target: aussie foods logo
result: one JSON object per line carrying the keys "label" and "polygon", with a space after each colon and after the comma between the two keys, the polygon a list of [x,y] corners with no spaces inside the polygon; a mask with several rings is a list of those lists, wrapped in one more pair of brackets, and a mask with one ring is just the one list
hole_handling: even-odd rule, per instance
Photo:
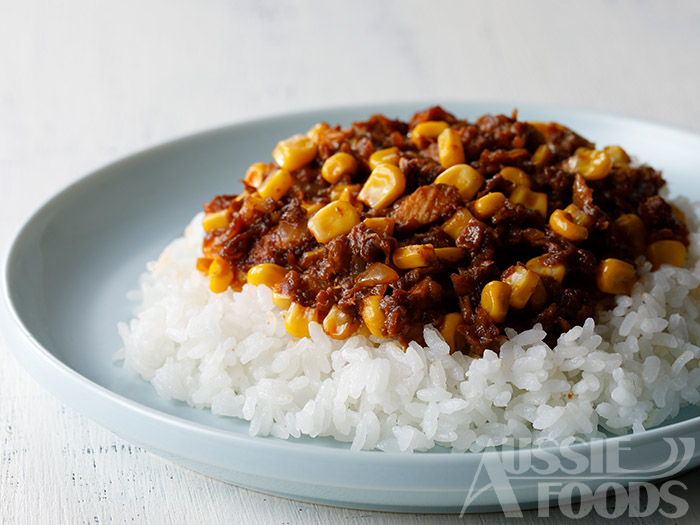
{"label": "aussie foods logo", "polygon": [[658,513],[667,518],[675,519],[685,515],[689,507],[684,497],[688,487],[680,481],[672,479],[659,484],[652,484],[654,480],[668,479],[680,473],[692,460],[695,447],[695,438],[663,438],[668,453],[660,460],[654,448],[653,467],[643,466],[651,452],[638,445],[632,447],[630,437],[596,440],[583,447],[572,440],[555,448],[526,448],[519,450],[505,450],[484,454],[468,489],[460,517],[473,505],[481,507],[495,494],[497,504],[508,517],[521,517],[522,513],[517,494],[526,491],[537,491],[538,517],[549,517],[551,505],[557,505],[565,516],[573,519],[586,517],[594,512],[602,518],[614,519],[622,516],[643,518]]}

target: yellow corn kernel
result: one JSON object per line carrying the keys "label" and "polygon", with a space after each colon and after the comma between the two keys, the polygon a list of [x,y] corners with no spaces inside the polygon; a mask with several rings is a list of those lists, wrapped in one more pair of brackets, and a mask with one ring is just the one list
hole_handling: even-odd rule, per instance
{"label": "yellow corn kernel", "polygon": [[547,303],[548,295],[545,287],[540,279],[539,279],[536,287],[528,303],[529,307],[535,311],[539,311],[543,309]]}
{"label": "yellow corn kernel", "polygon": [[567,212],[558,208],[550,215],[549,224],[552,230],[566,239],[572,242],[579,242],[585,240],[588,236],[588,230],[584,227],[577,224],[572,216]]}
{"label": "yellow corn kernel", "polygon": [[432,244],[425,244],[421,245],[412,245],[396,248],[392,254],[392,261],[397,268],[402,269],[409,269],[428,266],[432,264],[436,261],[436,255],[435,250]]}
{"label": "yellow corn kernel", "polygon": [[363,221],[363,224],[369,229],[379,234],[387,236],[392,236],[394,231],[395,223],[394,219],[387,217],[377,217],[373,218],[368,218]]}
{"label": "yellow corn kernel", "polygon": [[531,158],[532,164],[536,166],[540,166],[550,162],[552,158],[552,152],[547,144],[541,144],[533,154]]}
{"label": "yellow corn kernel", "polygon": [[259,195],[263,198],[271,198],[275,200],[279,200],[288,192],[292,185],[293,181],[291,174],[285,169],[278,169],[271,173],[264,181],[258,189]]}
{"label": "yellow corn kernel", "polygon": [[339,184],[332,187],[331,191],[329,196],[331,200],[344,200],[350,202],[353,200],[353,195],[357,195],[361,189],[361,186],[358,184]]}
{"label": "yellow corn kernel", "polygon": [[298,134],[279,142],[273,151],[272,156],[279,166],[289,171],[294,171],[308,164],[316,157],[317,147],[314,141],[305,135]]}
{"label": "yellow corn kernel", "polygon": [[457,349],[456,342],[456,336],[458,335],[457,328],[464,323],[460,313],[447,313],[440,324],[438,329],[446,343],[450,346],[450,353],[454,353]]}
{"label": "yellow corn kernel", "polygon": [[273,292],[273,303],[279,308],[283,310],[288,310],[292,303],[292,299],[288,296],[278,292]]}
{"label": "yellow corn kernel", "polygon": [[441,226],[443,230],[454,239],[457,239],[468,223],[472,216],[471,212],[465,208],[461,208],[449,219]]}
{"label": "yellow corn kernel", "polygon": [[324,204],[322,203],[306,203],[306,202],[301,204],[301,207],[306,210],[308,216],[312,216],[322,208],[323,208]]}
{"label": "yellow corn kernel", "polygon": [[631,160],[627,153],[622,147],[616,145],[612,145],[604,148],[604,152],[609,156],[613,166],[620,167],[626,167]]}
{"label": "yellow corn kernel", "polygon": [[206,257],[201,257],[197,259],[196,264],[196,269],[201,272],[203,273],[207,273],[213,261],[213,259]]}
{"label": "yellow corn kernel", "polygon": [[203,228],[207,233],[217,229],[221,229],[227,227],[229,223],[231,213],[229,209],[227,208],[216,212],[208,213],[204,216],[203,223]]}
{"label": "yellow corn kernel", "polygon": [[385,315],[381,308],[380,303],[383,296],[377,295],[365,297],[362,301],[360,311],[361,316],[370,333],[376,337],[380,338],[384,337],[382,332],[385,321]]}
{"label": "yellow corn kernel", "polygon": [[259,264],[249,269],[246,275],[246,280],[249,284],[256,285],[264,285],[270,288],[284,280],[288,270],[276,264],[268,263],[262,263],[264,264]]}
{"label": "yellow corn kernel", "polygon": [[647,258],[652,264],[655,269],[665,264],[682,267],[683,265],[687,250],[684,244],[678,241],[672,240],[661,240],[650,244],[647,250]]}
{"label": "yellow corn kernel", "polygon": [[373,170],[380,165],[385,164],[389,164],[398,166],[400,156],[399,155],[399,149],[396,147],[392,147],[380,150],[379,150],[371,154],[368,161],[371,169]]}
{"label": "yellow corn kernel", "polygon": [[465,156],[462,142],[459,133],[453,129],[447,128],[440,133],[438,137],[438,148],[440,164],[444,168],[448,168],[458,164],[465,164]]}
{"label": "yellow corn kernel", "polygon": [[372,170],[372,172],[364,184],[357,199],[376,210],[384,209],[402,195],[405,189],[406,183],[405,176],[397,166],[390,164],[381,164]]}
{"label": "yellow corn kernel", "polygon": [[426,121],[416,125],[411,132],[412,140],[417,147],[422,148],[426,146],[428,139],[436,139],[443,131],[450,126],[445,121]]}
{"label": "yellow corn kernel", "polygon": [[612,232],[617,240],[632,249],[634,257],[641,255],[646,250],[647,234],[646,228],[640,217],[633,213],[620,215],[612,224]]}
{"label": "yellow corn kernel", "polygon": [[541,277],[547,276],[552,278],[561,284],[566,274],[566,265],[559,263],[551,263],[550,260],[549,255],[545,254],[529,260],[526,264],[526,268],[536,273]]}
{"label": "yellow corn kernel", "polygon": [[576,150],[575,154],[564,162],[565,169],[571,173],[582,175],[586,180],[599,180],[607,177],[610,172],[612,166],[612,162],[608,154],[604,151],[587,148],[580,148]]}
{"label": "yellow corn kernel", "polygon": [[215,293],[221,293],[227,290],[232,281],[234,276],[233,271],[228,261],[227,261],[221,257],[216,257],[209,267],[207,274],[210,278],[210,290]]}
{"label": "yellow corn kernel", "polygon": [[433,182],[437,184],[444,184],[453,186],[457,188],[464,201],[470,201],[482,186],[484,182],[484,178],[477,170],[466,164],[456,164],[439,174]]}
{"label": "yellow corn kernel", "polygon": [[316,124],[306,132],[306,137],[312,140],[315,144],[319,144],[323,136],[330,128],[329,124],[325,122],[321,122]]}
{"label": "yellow corn kernel", "polygon": [[255,163],[250,166],[246,172],[244,179],[245,183],[257,189],[262,183],[268,170],[268,165],[264,163]]}
{"label": "yellow corn kernel", "polygon": [[597,270],[596,277],[597,286],[602,292],[617,295],[629,295],[636,280],[636,272],[634,266],[626,262],[613,258],[608,258],[600,262]]}
{"label": "yellow corn kernel", "polygon": [[326,334],[335,339],[345,339],[357,331],[359,327],[359,323],[350,316],[338,308],[336,304],[331,309],[324,319],[322,324]]}
{"label": "yellow corn kernel", "polygon": [[435,254],[438,260],[455,263],[463,259],[464,257],[464,252],[461,248],[453,247],[445,247],[441,248],[435,248]]}
{"label": "yellow corn kernel", "polygon": [[344,175],[353,175],[357,170],[357,162],[353,156],[347,153],[339,152],[326,159],[322,167],[321,174],[324,179],[331,184],[336,184]]}
{"label": "yellow corn kernel", "polygon": [[472,212],[477,219],[483,220],[488,218],[495,214],[504,205],[506,198],[504,194],[499,192],[490,192],[480,198],[473,203]]}
{"label": "yellow corn kernel", "polygon": [[517,309],[521,309],[526,305],[533,295],[540,280],[539,276],[535,272],[530,270],[523,266],[517,265],[507,270],[501,280],[509,285],[511,289],[509,300],[509,306]]}
{"label": "yellow corn kernel", "polygon": [[360,222],[360,217],[356,209],[346,201],[340,200],[332,202],[321,209],[308,220],[308,229],[319,243],[327,243],[334,238],[340,235],[348,233],[354,226]]}
{"label": "yellow corn kernel", "polygon": [[520,169],[515,167],[508,166],[500,169],[500,175],[505,179],[517,185],[522,186],[529,188],[532,186],[532,181],[530,177],[527,173]]}
{"label": "yellow corn kernel", "polygon": [[308,326],[310,322],[318,322],[318,314],[316,308],[305,307],[296,302],[292,302],[285,315],[285,327],[288,333],[294,337],[301,338],[310,336]]}
{"label": "yellow corn kernel", "polygon": [[547,210],[547,194],[533,191],[525,186],[517,186],[510,195],[509,200],[515,203],[520,204],[526,208],[537,212],[541,215],[546,218]]}
{"label": "yellow corn kernel", "polygon": [[575,223],[588,229],[593,223],[593,218],[585,213],[581,208],[574,204],[570,204],[563,210],[571,216]]}
{"label": "yellow corn kernel", "polygon": [[495,323],[500,323],[504,321],[508,312],[511,289],[509,285],[500,281],[491,281],[483,288],[481,296],[481,305],[490,316]]}

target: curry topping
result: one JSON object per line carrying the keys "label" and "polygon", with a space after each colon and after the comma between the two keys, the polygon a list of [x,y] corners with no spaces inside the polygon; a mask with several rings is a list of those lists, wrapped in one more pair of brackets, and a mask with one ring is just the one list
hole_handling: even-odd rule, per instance
{"label": "curry topping", "polygon": [[552,339],[594,314],[595,306],[617,294],[629,294],[636,280],[635,259],[644,254],[655,268],[664,264],[683,265],[689,234],[681,213],[658,195],[664,183],[660,173],[647,165],[636,165],[619,145],[599,148],[561,124],[517,121],[517,115],[485,115],[472,122],[461,120],[437,106],[415,114],[408,123],[376,115],[346,128],[319,123],[306,133],[281,141],[273,151],[274,162],[253,164],[244,175],[244,193],[218,196],[205,205],[203,255],[196,267],[209,276],[211,291],[239,290],[245,282],[272,287],[275,304],[286,310],[286,329],[295,337],[307,336],[310,321],[319,322],[329,336],[342,340],[356,333],[422,343],[422,326],[434,323],[453,350],[480,355],[487,348],[498,350],[506,326],[522,331],[540,322]]}

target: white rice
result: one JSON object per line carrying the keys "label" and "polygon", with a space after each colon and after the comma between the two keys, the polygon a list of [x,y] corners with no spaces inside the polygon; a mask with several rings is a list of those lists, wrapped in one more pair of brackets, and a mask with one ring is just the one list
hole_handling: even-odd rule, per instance
{"label": "white rice", "polygon": [[[118,326],[125,345],[116,358],[124,360],[124,366],[152,383],[160,396],[182,401],[199,408],[210,408],[213,414],[250,420],[250,433],[280,437],[327,436],[352,444],[352,448],[391,451],[427,450],[439,444],[455,451],[478,451],[518,440],[537,446],[572,438],[589,439],[613,433],[641,432],[677,415],[681,406],[700,403],[700,322],[700,234],[693,232],[685,268],[665,266],[653,273],[648,262],[638,261],[640,278],[630,297],[617,296],[613,310],[600,312],[597,324],[591,319],[561,335],[554,349],[543,342],[546,333],[538,326],[519,334],[509,329],[499,355],[489,350],[478,360],[450,350],[435,328],[425,327],[425,347],[412,342],[405,351],[392,341],[354,336],[344,341],[333,340],[315,323],[310,326],[311,338],[295,339],[286,333],[281,309],[274,306],[270,289],[246,284],[241,292],[210,293],[207,280],[195,267],[196,258],[201,255],[201,214],[188,225],[184,236],[172,242],[141,277],[140,292],[131,295],[139,303],[134,320]],[[689,201],[680,199],[675,202],[688,214],[692,231],[698,226]]]}

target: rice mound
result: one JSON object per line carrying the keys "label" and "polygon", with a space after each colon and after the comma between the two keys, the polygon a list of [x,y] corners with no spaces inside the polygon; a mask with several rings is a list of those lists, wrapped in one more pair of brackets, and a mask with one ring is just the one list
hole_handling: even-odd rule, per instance
{"label": "rice mound", "polygon": [[[683,405],[700,403],[700,370],[698,366],[700,334],[700,233],[691,233],[685,268],[666,266],[653,273],[648,261],[638,266],[639,280],[630,296],[617,296],[613,310],[599,311],[596,323],[591,319],[561,335],[553,349],[543,342],[546,333],[538,326],[520,333],[509,329],[499,354],[487,350],[478,360],[450,350],[433,326],[424,327],[425,347],[413,342],[404,351],[396,342],[357,335],[340,342],[329,337],[317,323],[310,326],[310,338],[294,339],[284,329],[283,312],[273,304],[271,290],[246,284],[241,292],[210,293],[207,278],[194,268],[204,234],[199,213],[188,226],[183,237],[174,240],[140,278],[140,291],[129,296],[140,303],[130,324],[120,323],[118,328],[125,345],[115,358],[124,360],[124,366],[152,383],[160,396],[187,402],[191,407],[210,408],[213,414],[250,420],[250,434],[279,437],[326,436],[352,443],[351,448],[391,451],[424,451],[440,444],[457,452],[474,451],[515,442],[539,446],[573,439],[587,440],[613,433],[641,432],[677,415]],[[699,226],[690,202],[679,198],[674,203],[686,212],[692,232]]]}

